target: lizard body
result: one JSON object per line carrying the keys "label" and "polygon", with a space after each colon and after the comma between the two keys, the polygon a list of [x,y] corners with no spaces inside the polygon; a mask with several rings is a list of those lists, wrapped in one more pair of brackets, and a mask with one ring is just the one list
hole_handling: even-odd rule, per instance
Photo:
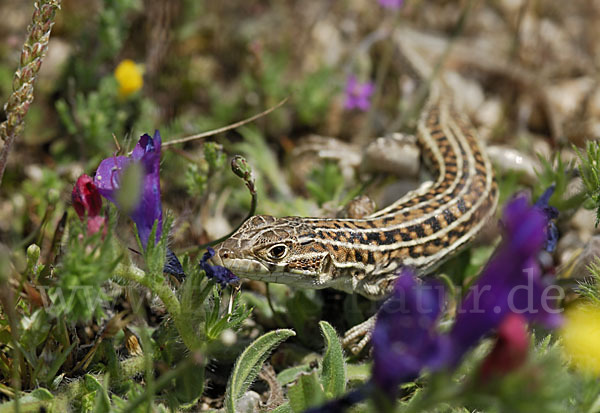
{"label": "lizard body", "polygon": [[243,224],[236,233],[215,248],[216,253],[212,261],[229,269],[238,276],[308,288],[320,288],[333,287],[344,291],[358,293],[373,299],[384,298],[389,291],[399,269],[404,266],[410,266],[423,274],[431,271],[470,242],[494,213],[498,200],[498,190],[491,163],[476,138],[475,132],[467,120],[453,109],[448,95],[432,92],[418,122],[417,137],[423,157],[437,176],[435,182],[426,184],[402,197],[391,205],[362,219],[339,219],[327,218],[254,216]]}

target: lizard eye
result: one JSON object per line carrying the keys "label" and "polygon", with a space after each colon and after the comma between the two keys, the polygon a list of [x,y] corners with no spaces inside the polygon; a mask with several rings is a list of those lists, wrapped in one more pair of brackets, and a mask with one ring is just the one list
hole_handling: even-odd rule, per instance
{"label": "lizard eye", "polygon": [[268,252],[268,256],[273,259],[278,260],[282,259],[287,253],[288,249],[288,248],[285,244],[278,244],[272,247],[271,247],[269,251]]}

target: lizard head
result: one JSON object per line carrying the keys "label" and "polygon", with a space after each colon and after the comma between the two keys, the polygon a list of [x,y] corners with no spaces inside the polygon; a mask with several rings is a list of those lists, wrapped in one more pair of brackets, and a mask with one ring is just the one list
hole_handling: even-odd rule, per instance
{"label": "lizard head", "polygon": [[248,220],[229,238],[215,247],[215,255],[210,261],[214,264],[224,266],[240,277],[246,277],[252,279],[287,284],[307,288],[322,288],[333,286],[334,282],[332,260],[328,251],[311,236],[308,225],[299,218],[295,217],[276,218],[271,216],[257,215]]}

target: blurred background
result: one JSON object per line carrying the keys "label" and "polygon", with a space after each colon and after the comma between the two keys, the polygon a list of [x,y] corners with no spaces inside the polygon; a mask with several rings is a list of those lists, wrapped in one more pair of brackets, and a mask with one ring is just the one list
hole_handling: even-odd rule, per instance
{"label": "blurred background", "polygon": [[[508,0],[484,1],[406,1],[390,8],[375,1],[279,1],[105,0],[85,1],[65,0],[57,15],[47,54],[36,82],[34,102],[26,119],[26,128],[9,159],[0,208],[0,237],[10,244],[30,234],[45,220],[55,223],[63,207],[59,202],[51,216],[46,216],[49,195],[62,199],[81,172],[92,173],[100,160],[117,151],[117,143],[129,150],[141,134],[159,129],[165,141],[210,130],[256,114],[289,96],[287,104],[249,126],[212,137],[228,155],[242,152],[255,166],[262,195],[258,211],[276,214],[316,214],[329,195],[343,198],[335,180],[316,203],[310,188],[311,167],[289,161],[289,155],[312,134],[334,137],[350,143],[363,143],[392,129],[411,128],[410,112],[420,81],[398,44],[415,49],[431,68],[440,63],[450,74],[447,81],[456,92],[457,105],[473,120],[483,139],[545,156],[599,134],[600,95],[597,88],[599,1]],[[245,212],[249,201],[247,193],[230,189],[226,173],[207,179],[202,142],[171,146],[163,156],[163,202],[178,212],[175,239],[179,247],[201,243],[226,233]],[[31,1],[3,0],[0,6],[0,38],[0,100],[5,101],[11,92],[12,79],[33,8]],[[368,110],[345,108],[345,91],[349,76],[376,85]],[[320,176],[334,173],[326,168],[316,172]]]}
{"label": "blurred background", "polygon": [[[26,247],[35,242],[41,249],[42,263],[54,263],[68,211],[76,224],[71,202],[72,187],[82,173],[92,176],[101,160],[131,151],[141,135],[159,130],[163,141],[160,172],[163,208],[174,215],[170,246],[180,257],[189,252],[194,266],[203,250],[199,247],[234,230],[250,210],[251,198],[243,182],[230,171],[229,159],[240,153],[252,167],[259,199],[257,212],[274,215],[337,216],[352,197],[367,192],[381,207],[421,181],[418,153],[413,152],[400,179],[364,170],[363,148],[377,137],[397,132],[412,136],[430,76],[441,76],[454,96],[455,106],[471,120],[495,165],[503,203],[508,196],[525,187],[538,197],[552,182],[558,186],[551,204],[561,209],[561,236],[555,255],[545,257],[549,268],[572,268],[564,272],[587,274],[586,266],[598,253],[594,211],[577,207],[583,204],[582,181],[572,169],[576,147],[600,137],[600,92],[598,88],[600,59],[600,0],[243,0],[202,1],[194,0],[63,0],[55,19],[47,53],[35,83],[34,100],[25,119],[25,129],[12,148],[0,190],[0,246],[11,249],[11,272],[35,282],[27,267]],[[235,352],[222,346],[218,332],[206,363],[210,384],[204,398],[205,406],[221,406],[229,372],[239,352],[262,332],[291,325],[299,336],[271,361],[278,370],[295,364],[324,347],[317,323],[325,317],[341,332],[373,313],[377,304],[333,291],[301,291],[271,284],[272,303],[264,283],[249,282],[240,300],[255,310],[245,322]],[[8,101],[33,11],[33,0],[0,0],[0,102]],[[491,254],[499,232],[496,226],[487,237],[442,268],[456,286],[468,286]],[[251,123],[208,137],[174,145],[168,142],[232,124],[280,104],[284,105]],[[82,343],[91,346],[105,319],[76,329]],[[121,215],[117,235],[128,247],[137,248],[128,218]],[[158,324],[166,312],[152,308],[149,325]],[[2,318],[2,340],[10,340],[6,319]],[[65,365],[76,368],[84,350]],[[369,372],[364,369],[353,377],[362,383]],[[167,371],[173,360],[169,358],[160,368]],[[22,282],[14,290],[25,297]],[[29,295],[25,304],[37,309]],[[32,378],[28,391],[38,385]],[[0,123],[8,116],[0,110]],[[40,344],[34,340],[32,354]]]}

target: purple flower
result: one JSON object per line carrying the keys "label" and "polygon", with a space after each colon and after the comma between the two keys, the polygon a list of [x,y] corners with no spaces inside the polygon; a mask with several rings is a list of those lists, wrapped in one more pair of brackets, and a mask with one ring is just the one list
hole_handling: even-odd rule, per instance
{"label": "purple flower", "polygon": [[539,322],[550,328],[559,326],[561,318],[553,308],[551,300],[554,290],[542,280],[540,267],[536,257],[546,241],[546,233],[547,219],[540,209],[530,206],[528,198],[522,195],[513,199],[505,208],[502,221],[504,226],[505,234],[503,242],[485,267],[480,277],[461,303],[457,313],[456,321],[450,333],[453,344],[453,363],[458,362],[464,353],[492,330],[496,329],[505,317],[511,313],[520,314],[527,320]]}
{"label": "purple flower", "polygon": [[505,207],[503,221],[505,233],[503,242],[487,264],[477,282],[462,301],[458,309],[455,323],[450,333],[442,335],[437,332],[436,327],[444,298],[442,288],[430,281],[418,284],[411,271],[405,269],[395,282],[393,295],[380,309],[372,338],[374,363],[373,378],[376,385],[391,397],[395,395],[399,384],[416,378],[426,367],[433,371],[454,366],[461,360],[464,354],[482,338],[498,328],[507,317],[518,313],[524,320],[540,322],[548,327],[556,327],[560,322],[560,316],[552,309],[550,292],[540,277],[540,267],[535,258],[546,240],[547,218],[541,210],[530,205],[527,196],[517,196]]}
{"label": "purple flower", "polygon": [[403,6],[404,0],[378,0],[378,3],[383,7],[388,9],[397,10]]}
{"label": "purple flower", "polygon": [[374,91],[374,86],[372,82],[359,83],[354,75],[350,75],[347,80],[345,91],[345,95],[344,108],[349,110],[354,109],[358,109],[362,111],[367,111],[370,106],[370,98]]}
{"label": "purple flower", "polygon": [[544,248],[546,251],[551,252],[555,251],[559,236],[559,232],[555,220],[558,216],[558,211],[556,208],[549,205],[549,201],[555,190],[555,185],[551,185],[538,199],[535,203],[534,206],[543,212],[548,220],[546,231],[547,231],[547,239]]}
{"label": "purple flower", "polygon": [[143,172],[141,196],[137,205],[130,213],[131,218],[136,224],[139,236],[144,248],[146,248],[149,237],[155,222],[158,221],[155,241],[159,241],[162,230],[162,208],[160,194],[160,178],[159,173],[161,140],[160,133],[156,130],[153,138],[146,134],[141,137],[130,156],[115,156],[102,160],[96,172],[95,183],[102,195],[117,205],[116,194],[120,186],[121,175],[126,167],[133,162],[137,162],[142,165]]}
{"label": "purple flower", "polygon": [[423,368],[437,369],[443,366],[448,356],[449,345],[447,337],[439,335],[435,329],[444,301],[443,287],[431,280],[418,285],[413,271],[405,268],[396,281],[392,297],[385,302],[379,311],[372,337],[373,349],[373,379],[380,389],[393,398],[400,383],[415,379]]}
{"label": "purple flower", "polygon": [[[443,289],[431,280],[419,282],[410,269],[404,269],[395,282],[392,297],[384,303],[379,312],[372,337],[373,349],[373,372],[372,381],[388,398],[394,398],[401,383],[413,380],[425,369],[436,371],[453,367],[462,359],[463,355],[483,337],[500,328],[500,338],[506,341],[491,354],[483,368],[488,372],[498,371],[498,363],[505,363],[499,370],[519,367],[525,357],[528,344],[524,321],[537,321],[549,327],[556,327],[562,319],[552,308],[549,293],[540,276],[540,269],[536,257],[548,237],[546,231],[548,220],[545,213],[539,207],[531,206],[526,196],[517,196],[505,207],[502,221],[505,233],[503,242],[487,264],[478,280],[460,304],[454,326],[448,334],[441,334],[436,330],[444,299]],[[336,411],[340,406],[346,407],[355,400],[343,398],[325,405],[318,412]]]}
{"label": "purple flower", "polygon": [[184,271],[183,267],[175,254],[171,249],[167,247],[165,261],[163,268],[163,272],[168,273],[173,275],[180,281],[182,281],[185,275],[186,275]]}
{"label": "purple flower", "polygon": [[210,265],[207,261],[215,255],[214,248],[208,247],[206,252],[203,256],[199,263],[200,267],[205,271],[207,277],[211,279],[216,283],[220,284],[222,288],[230,284],[234,284],[240,282],[239,278],[233,274],[230,270],[224,267],[216,265]]}

